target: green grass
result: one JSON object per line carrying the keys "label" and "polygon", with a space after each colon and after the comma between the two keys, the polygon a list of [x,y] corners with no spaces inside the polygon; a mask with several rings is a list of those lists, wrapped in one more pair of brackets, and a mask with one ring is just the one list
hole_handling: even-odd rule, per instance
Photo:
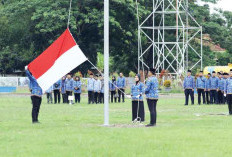
{"label": "green grass", "polygon": [[[171,97],[167,96],[161,98],[158,102],[158,116],[157,127],[152,128],[138,127],[131,128],[123,127],[104,127],[100,125],[103,123],[103,105],[87,105],[85,98],[81,104],[71,106],[62,104],[46,104],[46,99],[44,98],[41,108],[39,119],[42,123],[35,125],[31,124],[31,109],[30,98],[26,96],[0,96],[0,157],[72,157],[103,156],[108,157],[135,156],[164,157],[168,156],[185,157],[231,157],[232,151],[231,147],[232,141],[232,117],[224,115],[215,115],[222,113],[227,113],[227,105],[183,106],[184,100],[175,95]],[[131,104],[129,99],[125,104],[110,104],[110,124],[118,124],[131,125]],[[149,120],[149,115],[146,103],[145,102],[146,118],[146,124]]]}

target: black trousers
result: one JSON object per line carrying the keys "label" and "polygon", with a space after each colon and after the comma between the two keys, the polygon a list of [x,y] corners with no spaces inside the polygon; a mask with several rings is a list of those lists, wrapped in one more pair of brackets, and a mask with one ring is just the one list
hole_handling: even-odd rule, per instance
{"label": "black trousers", "polygon": [[189,96],[190,94],[192,105],[194,104],[194,91],[191,90],[193,89],[185,89],[185,105],[188,105]]}
{"label": "black trousers", "polygon": [[229,114],[232,115],[232,94],[227,94],[227,100],[228,104]]}
{"label": "black trousers", "polygon": [[92,91],[88,91],[88,104],[92,103],[93,105],[94,101],[94,92]]}
{"label": "black trousers", "polygon": [[209,104],[210,104],[210,92],[208,91],[205,92],[206,96],[206,103]]}
{"label": "black trousers", "polygon": [[223,91],[219,90],[218,93],[218,103],[220,104],[224,104],[224,100],[225,102],[224,97]]}
{"label": "black trousers", "polygon": [[201,95],[203,98],[203,104],[205,104],[205,93],[204,89],[197,89],[198,95],[198,103],[200,106],[201,102]]}
{"label": "black trousers", "polygon": [[58,103],[60,103],[60,93],[59,89],[55,89],[57,90],[54,90],[54,103],[56,104],[57,103],[57,99],[58,99]]}
{"label": "black trousers", "polygon": [[62,95],[63,103],[67,103],[68,102],[66,93],[63,93]]}
{"label": "black trousers", "polygon": [[136,118],[140,118],[141,122],[144,122],[145,118],[144,103],[143,101],[132,101],[132,120],[133,122]]}
{"label": "black trousers", "polygon": [[117,102],[117,98],[115,97],[116,91],[111,91],[111,103],[113,103],[113,98],[114,100],[115,104]]}
{"label": "black trousers", "polygon": [[155,123],[156,125],[157,113],[156,107],[157,105],[157,101],[159,100],[147,99],[148,106],[150,113],[150,124],[154,125]]}
{"label": "black trousers", "polygon": [[218,104],[218,94],[217,90],[210,90],[210,103],[213,104]]}
{"label": "black trousers", "polygon": [[99,101],[100,103],[104,103],[104,93],[100,93],[99,96]]}
{"label": "black trousers", "polygon": [[38,117],[41,103],[42,99],[41,97],[35,96],[31,96],[32,104],[32,122],[38,122]]}
{"label": "black trousers", "polygon": [[53,103],[52,93],[46,93],[47,97],[47,103],[51,103],[49,102]]}
{"label": "black trousers", "polygon": [[76,102],[80,103],[80,98],[81,100],[80,95],[80,93],[74,93],[75,99],[75,103],[78,103]]}
{"label": "black trousers", "polygon": [[122,97],[122,102],[126,102],[124,100],[124,91],[126,91],[122,88],[121,87],[118,91],[118,96],[119,94],[118,101],[119,102],[121,102],[121,95]]}
{"label": "black trousers", "polygon": [[67,102],[65,103],[69,103],[68,97],[71,96],[72,96],[72,91],[66,91],[66,98]]}
{"label": "black trousers", "polygon": [[94,101],[97,105],[99,102],[99,97],[100,93],[96,92],[94,92]]}

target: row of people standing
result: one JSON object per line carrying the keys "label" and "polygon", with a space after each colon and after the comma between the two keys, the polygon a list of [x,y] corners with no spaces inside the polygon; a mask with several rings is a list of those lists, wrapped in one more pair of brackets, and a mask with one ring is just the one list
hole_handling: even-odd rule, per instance
{"label": "row of people standing", "polygon": [[61,101],[61,94],[62,96],[63,103],[69,103],[69,96],[72,96],[74,93],[75,103],[80,103],[81,97],[81,88],[82,84],[79,76],[76,76],[72,78],[71,74],[68,74],[66,78],[66,76],[62,77],[63,78],[59,80],[52,86],[47,90],[45,92],[47,96],[47,102],[49,103],[53,103],[52,93],[54,93],[54,103],[60,103]]}
{"label": "row of people standing", "polygon": [[[99,80],[97,75],[93,76],[93,74],[90,74],[90,78],[89,76],[87,83],[88,97],[88,104],[95,103],[104,103],[104,80],[101,74]],[[111,100],[112,104],[113,103],[113,99],[116,103],[118,98],[118,102],[125,102],[125,95],[126,81],[124,75],[123,77],[123,73],[120,73],[120,75],[116,81],[116,76],[112,76],[112,80],[109,83],[109,88]]]}
{"label": "row of people standing", "polygon": [[203,76],[203,71],[200,71],[199,76],[196,80],[196,84],[195,81],[195,80],[193,76],[191,76],[191,70],[188,70],[187,75],[184,80],[183,87],[184,87],[185,97],[185,105],[189,105],[188,104],[189,95],[193,106],[194,102],[194,91],[195,87],[197,89],[198,97],[198,103],[200,106],[201,102],[201,98],[203,98],[203,104],[225,104],[226,100],[226,96],[224,95],[225,83],[229,75],[228,73],[218,72],[217,75],[215,71],[212,72],[212,76],[209,72],[207,78]]}

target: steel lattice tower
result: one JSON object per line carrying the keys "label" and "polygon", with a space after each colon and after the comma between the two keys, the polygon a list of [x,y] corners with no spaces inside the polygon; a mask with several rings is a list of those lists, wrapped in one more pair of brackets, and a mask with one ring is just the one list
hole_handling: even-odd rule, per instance
{"label": "steel lattice tower", "polygon": [[[190,13],[188,0],[153,0],[153,5],[148,16],[143,17],[144,13],[141,13],[139,4],[136,0],[137,6],[138,28],[138,71],[145,67],[151,67],[156,68],[158,74],[162,69],[169,70],[171,74],[180,75],[188,69],[192,69],[197,66],[200,69],[202,69],[202,28]],[[151,61],[149,63],[145,62],[149,60]],[[198,47],[196,50],[196,44]],[[194,58],[195,60],[191,59]]]}

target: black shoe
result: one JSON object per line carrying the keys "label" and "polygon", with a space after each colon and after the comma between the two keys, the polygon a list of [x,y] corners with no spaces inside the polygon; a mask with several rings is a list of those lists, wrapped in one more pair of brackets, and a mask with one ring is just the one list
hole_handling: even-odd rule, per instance
{"label": "black shoe", "polygon": [[153,124],[148,124],[144,127],[155,127],[157,125]]}
{"label": "black shoe", "polygon": [[188,106],[188,104],[185,104],[185,106]]}
{"label": "black shoe", "polygon": [[40,122],[38,121],[35,121],[31,123],[35,124],[40,124]]}
{"label": "black shoe", "polygon": [[193,103],[192,105],[194,105]]}

